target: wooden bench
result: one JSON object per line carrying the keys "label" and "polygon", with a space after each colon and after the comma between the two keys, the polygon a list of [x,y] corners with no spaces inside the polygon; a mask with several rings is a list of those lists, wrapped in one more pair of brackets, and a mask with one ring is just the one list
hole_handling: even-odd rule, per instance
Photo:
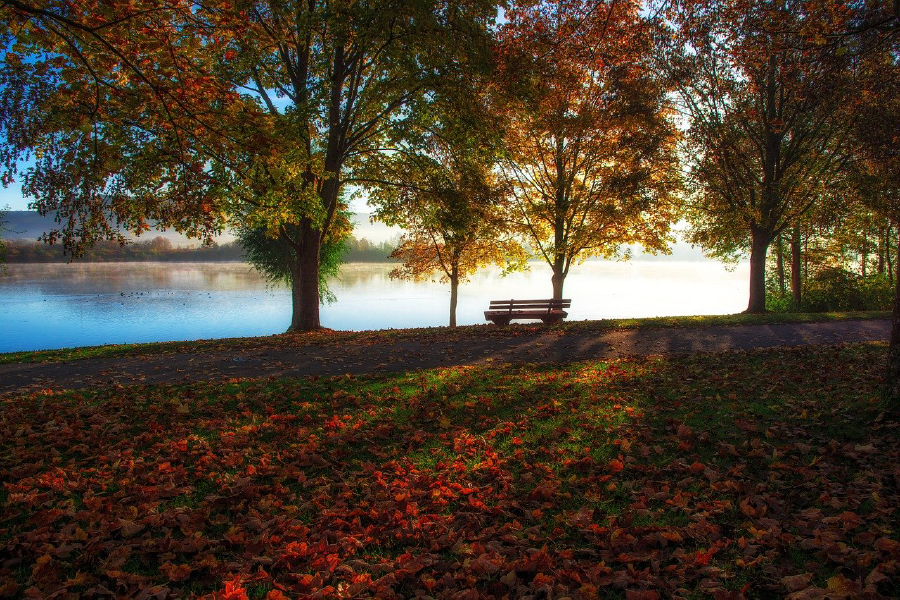
{"label": "wooden bench", "polygon": [[508,325],[512,319],[540,319],[546,324],[556,323],[564,318],[569,314],[564,310],[571,307],[571,299],[511,300],[491,300],[489,309],[484,312],[486,319],[502,326]]}

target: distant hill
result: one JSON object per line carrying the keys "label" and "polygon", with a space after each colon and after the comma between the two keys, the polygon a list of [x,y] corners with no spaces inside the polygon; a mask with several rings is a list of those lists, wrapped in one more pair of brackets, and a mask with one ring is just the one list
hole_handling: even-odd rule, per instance
{"label": "distant hill", "polygon": [[[34,211],[7,211],[6,216],[6,231],[2,232],[2,238],[12,240],[16,239],[34,241],[44,233],[54,228],[56,224],[51,216],[43,217]],[[369,214],[361,213],[354,213],[354,236],[359,239],[366,239],[376,244],[388,241],[393,241],[398,238],[401,232],[400,228],[389,227],[381,223],[369,223]],[[152,229],[139,237],[133,237],[135,241],[151,240],[161,235],[176,247],[198,246],[198,241],[170,230],[158,231]],[[234,237],[229,231],[215,238],[217,243],[222,244],[234,241]]]}
{"label": "distant hill", "polygon": [[[3,232],[4,239],[15,240],[28,240],[33,241],[37,239],[44,233],[52,229],[57,225],[52,216],[42,216],[34,211],[8,211],[6,215],[6,227],[7,231]],[[139,237],[129,236],[136,241],[148,241],[160,236],[166,239],[174,246],[178,247],[199,246],[198,240],[189,238],[170,230],[159,231],[152,229]],[[216,242],[222,244],[234,241],[234,236],[228,233],[216,237]]]}
{"label": "distant hill", "polygon": [[[9,231],[3,232],[3,239],[35,240],[43,233],[53,228],[55,224],[52,217],[42,217],[33,211],[10,211],[6,213],[7,227]],[[382,223],[371,223],[369,213],[353,213],[354,227],[353,236],[358,240],[366,239],[374,244],[381,244],[385,242],[396,242],[402,233],[400,228],[388,226]],[[699,248],[693,248],[687,243],[680,241],[673,245],[671,254],[654,256],[643,254],[639,246],[632,248],[633,256],[632,260],[639,261],[707,261]],[[134,238],[135,241],[149,241],[161,235],[174,246],[180,248],[198,246],[198,241],[172,231],[163,231],[151,230],[138,238]],[[224,244],[234,241],[234,236],[227,232],[216,238],[217,243]]]}

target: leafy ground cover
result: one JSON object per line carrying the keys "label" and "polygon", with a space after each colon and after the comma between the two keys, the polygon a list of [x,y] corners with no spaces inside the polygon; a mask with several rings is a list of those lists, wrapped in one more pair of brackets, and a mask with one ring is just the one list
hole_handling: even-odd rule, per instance
{"label": "leafy ground cover", "polygon": [[477,325],[453,328],[443,327],[377,330],[355,332],[324,330],[316,332],[255,337],[215,339],[190,341],[92,346],[47,350],[0,353],[0,364],[46,362],[62,362],[82,359],[238,350],[296,347],[340,343],[374,344],[408,339],[459,340],[475,338],[519,336],[551,331],[560,333],[644,329],[791,323],[805,323],[890,318],[890,312],[878,311],[823,313],[779,313],[637,318],[563,322],[553,325],[515,323],[511,326]]}
{"label": "leafy ground cover", "polygon": [[115,388],[86,392],[6,397],[0,405],[0,596],[108,595],[152,597],[211,595],[221,598],[346,597],[643,597],[871,597],[900,595],[898,423],[879,411],[877,393],[886,345],[862,344],[539,366],[459,367],[380,376],[235,381],[217,384]]}

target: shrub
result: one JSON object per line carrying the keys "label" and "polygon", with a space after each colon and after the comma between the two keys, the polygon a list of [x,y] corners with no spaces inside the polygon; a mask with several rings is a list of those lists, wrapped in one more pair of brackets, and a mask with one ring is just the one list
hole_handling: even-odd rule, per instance
{"label": "shrub", "polygon": [[[850,271],[834,267],[823,267],[804,282],[800,312],[831,312],[873,310],[890,310],[893,297],[893,290],[886,275],[875,275],[864,278]],[[790,312],[798,310],[790,293],[782,294],[770,287],[767,295],[766,308],[773,312]]]}

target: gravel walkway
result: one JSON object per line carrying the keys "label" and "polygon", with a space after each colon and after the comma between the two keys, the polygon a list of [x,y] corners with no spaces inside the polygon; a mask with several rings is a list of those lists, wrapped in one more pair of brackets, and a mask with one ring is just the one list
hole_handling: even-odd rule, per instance
{"label": "gravel walkway", "polygon": [[252,349],[114,358],[87,359],[57,363],[29,363],[0,365],[0,393],[14,393],[40,389],[61,389],[149,383],[170,383],[252,377],[334,375],[402,371],[443,366],[492,363],[553,363],[617,357],[737,350],[760,348],[888,340],[891,322],[886,319],[796,324],[749,325],[562,333],[558,331],[502,337],[495,336],[454,341],[405,340],[377,345],[359,345],[337,341],[333,344],[313,345],[292,348]]}

